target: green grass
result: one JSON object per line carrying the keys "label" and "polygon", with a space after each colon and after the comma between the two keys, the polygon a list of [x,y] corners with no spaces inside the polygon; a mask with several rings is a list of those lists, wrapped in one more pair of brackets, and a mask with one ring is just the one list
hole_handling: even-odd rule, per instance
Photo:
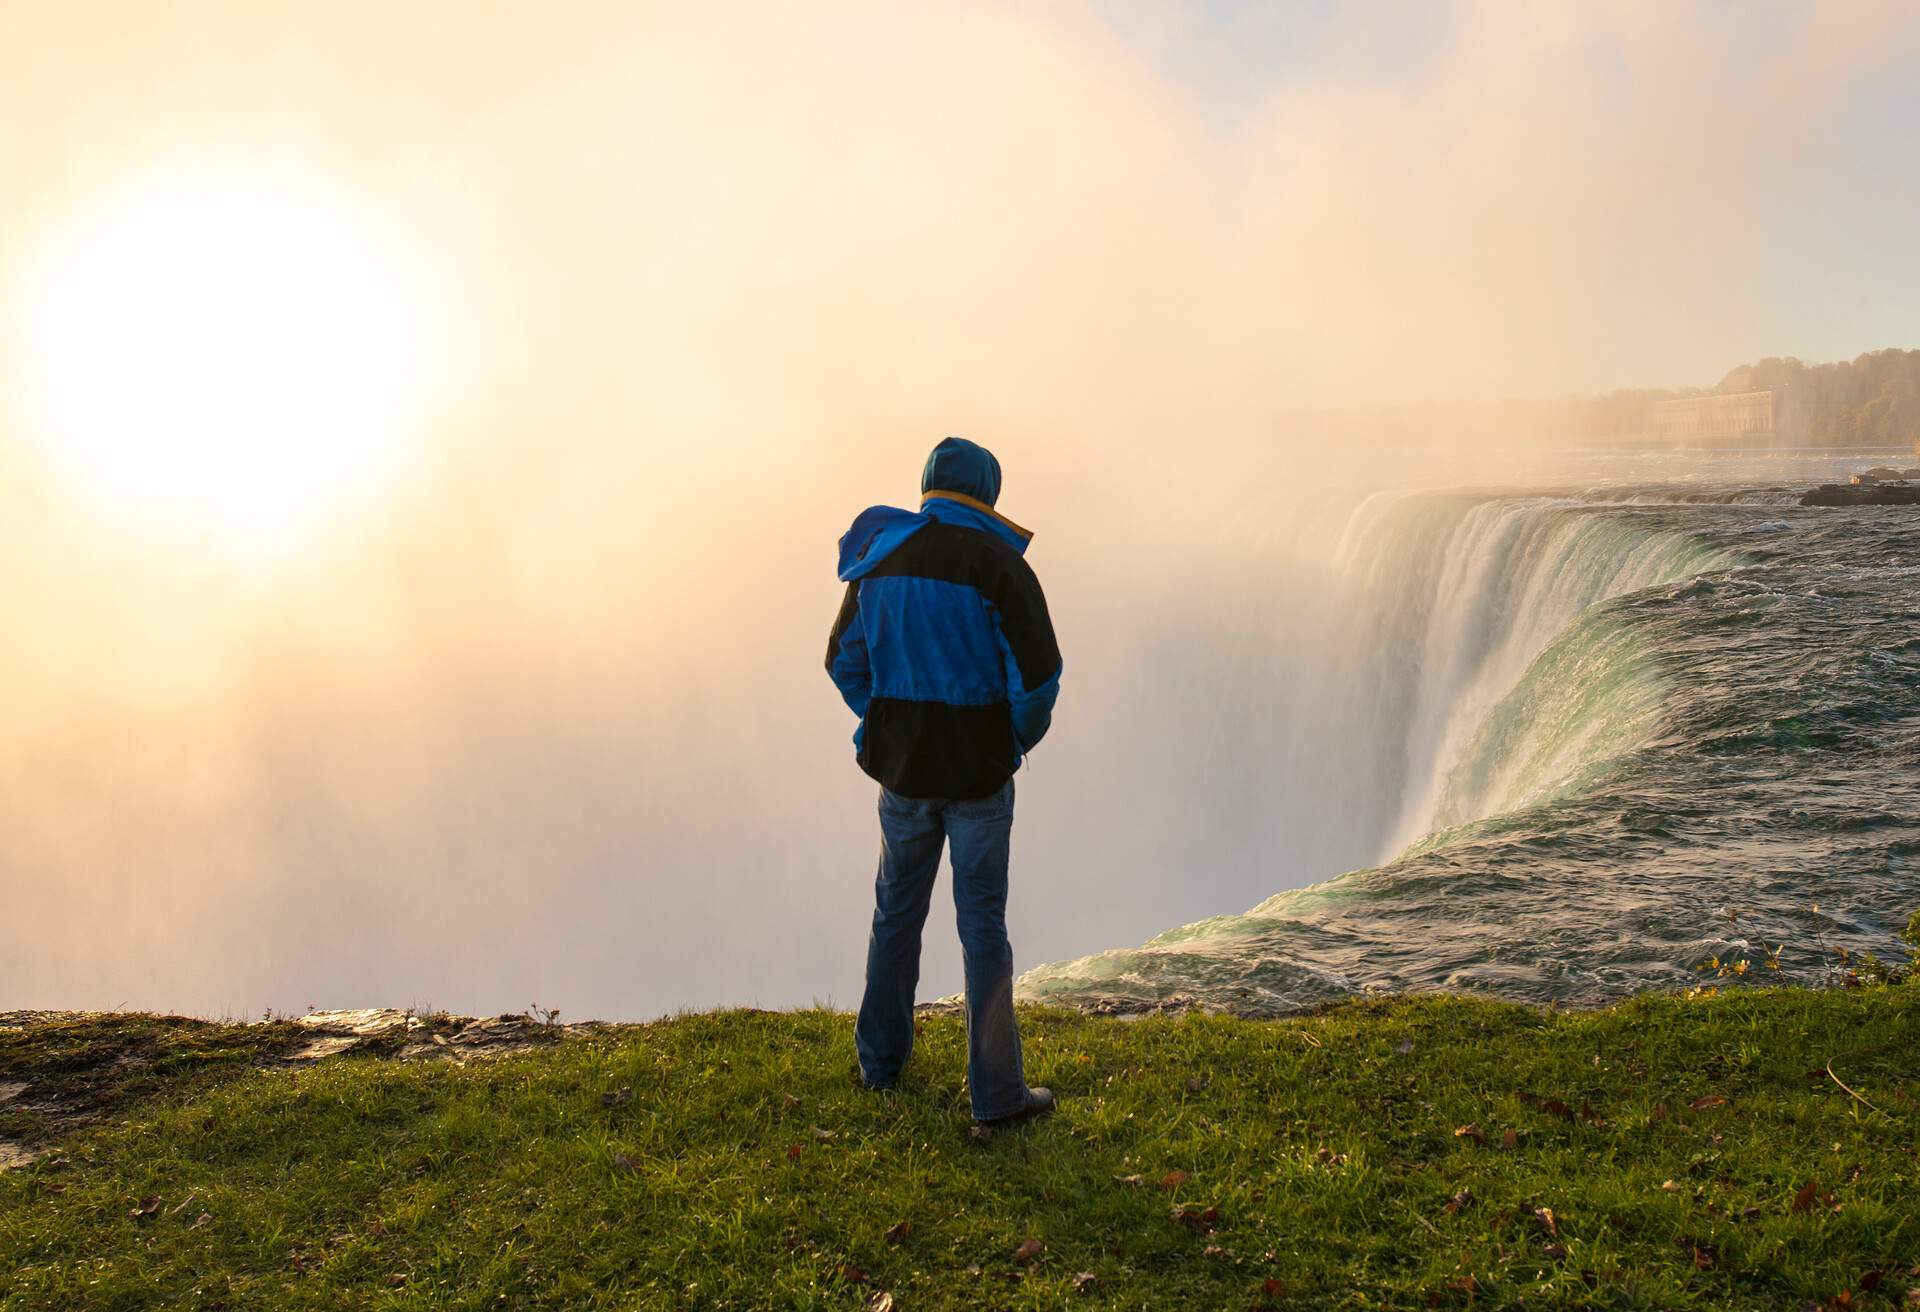
{"label": "green grass", "polygon": [[[1444,996],[1349,1004],[1312,1017],[1268,1022],[1194,1016],[1123,1021],[1052,1011],[1024,1014],[1029,1077],[1063,1095],[1056,1116],[976,1142],[968,1136],[961,1023],[929,1014],[903,1090],[880,1096],[855,1087],[849,1017],[833,1013],[718,1012],[576,1036],[537,1052],[456,1066],[354,1054],[295,1070],[254,1067],[286,1040],[277,1030],[116,1017],[0,1034],[0,1080],[86,1085],[92,1124],[68,1131],[57,1155],[0,1177],[0,1308],[860,1308],[887,1292],[897,1307],[1898,1307],[1920,1280],[1920,987],[1650,997],[1604,1012],[1557,1013]],[[142,1066],[100,1062],[98,1045],[142,1044]]]}

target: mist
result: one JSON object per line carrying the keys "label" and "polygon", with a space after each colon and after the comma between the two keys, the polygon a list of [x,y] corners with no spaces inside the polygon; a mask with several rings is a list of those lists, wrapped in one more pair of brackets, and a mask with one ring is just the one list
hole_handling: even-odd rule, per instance
{"label": "mist", "polygon": [[[1273,74],[1241,86],[1211,64],[1240,39],[1142,6],[749,8],[435,5],[272,12],[253,4],[88,8],[22,3],[1,12],[0,253],[0,662],[0,1005],[234,1012],[373,1004],[639,1017],[679,1007],[857,998],[875,856],[874,787],[852,763],[852,721],[822,671],[837,536],[868,503],[911,504],[927,447],[952,432],[992,447],[1007,472],[1001,509],[1030,528],[1066,663],[1054,732],[1020,775],[1010,930],[1020,965],[1090,953],[1381,858],[1394,799],[1332,796],[1325,760],[1342,748],[1306,677],[1340,600],[1328,565],[1346,510],[1387,484],[1525,480],[1547,461],[1528,431],[1458,425],[1412,449],[1330,448],[1342,411],[1703,381],[1762,353],[1838,356],[1885,343],[1889,325],[1833,306],[1911,304],[1920,276],[1885,209],[1838,215],[1801,201],[1861,151],[1861,116],[1913,75],[1920,21],[1900,6],[1763,6],[1732,25],[1723,7],[1455,5],[1410,30],[1396,7],[1344,6],[1276,39]],[[338,194],[413,262],[435,313],[433,403],[389,481],[335,505],[290,553],[250,560],[208,535],[103,511],[57,467],[34,429],[20,291],[62,233],[146,177],[293,174]],[[949,920],[935,912],[923,996],[960,986]],[[1816,214],[1822,261],[1787,260]]]}

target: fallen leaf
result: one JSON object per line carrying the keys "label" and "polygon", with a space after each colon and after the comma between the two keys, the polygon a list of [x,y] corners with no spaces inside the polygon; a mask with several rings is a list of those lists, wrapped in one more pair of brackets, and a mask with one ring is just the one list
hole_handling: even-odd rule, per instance
{"label": "fallen leaf", "polygon": [[1596,1127],[1604,1127],[1608,1122],[1587,1103],[1583,1101],[1579,1109],[1579,1115],[1581,1119]]}
{"label": "fallen leaf", "polygon": [[1724,1096],[1717,1094],[1708,1094],[1692,1100],[1689,1106],[1695,1110],[1700,1110],[1727,1105],[1729,1100]]}
{"label": "fallen leaf", "polygon": [[[801,1101],[797,1095],[789,1093],[784,1093],[780,1095],[780,1101],[791,1107],[798,1107]],[[888,1294],[887,1297],[892,1298],[893,1294]],[[876,1293],[875,1298],[880,1297]]]}
{"label": "fallen leaf", "polygon": [[1863,1292],[1872,1292],[1878,1288],[1883,1278],[1883,1273],[1877,1269],[1872,1269],[1862,1274],[1857,1283]]}
{"label": "fallen leaf", "polygon": [[1098,1283],[1098,1278],[1095,1273],[1083,1271],[1075,1274],[1071,1281],[1071,1286],[1075,1293],[1086,1293],[1092,1290]]}
{"label": "fallen leaf", "polygon": [[1448,1199],[1443,1208],[1446,1213],[1455,1214],[1473,1203],[1474,1199],[1469,1189],[1463,1188]]}
{"label": "fallen leaf", "polygon": [[1044,1249],[1043,1243],[1036,1238],[1029,1237],[1018,1246],[1013,1255],[1013,1260],[1017,1262],[1028,1263],[1038,1258]]}
{"label": "fallen leaf", "polygon": [[1476,1122],[1457,1127],[1453,1132],[1455,1137],[1469,1138],[1483,1145],[1486,1141],[1486,1136]]}
{"label": "fallen leaf", "polygon": [[811,1128],[811,1133],[814,1139],[825,1142],[835,1140],[838,1132],[815,1126]]}
{"label": "fallen leaf", "polygon": [[1394,1051],[1400,1055],[1409,1055],[1415,1051],[1415,1046],[1412,1040],[1408,1039],[1403,1041],[1395,1047]]}
{"label": "fallen leaf", "polygon": [[635,1159],[623,1153],[616,1152],[613,1156],[613,1162],[616,1168],[629,1173],[638,1172],[641,1164]]}
{"label": "fallen leaf", "polygon": [[1654,1105],[1650,1110],[1648,1120],[1650,1124],[1665,1120],[1669,1114],[1667,1104],[1663,1101]]}
{"label": "fallen leaf", "polygon": [[888,1243],[897,1244],[904,1240],[911,1233],[912,1227],[911,1222],[903,1220],[890,1227],[885,1233],[884,1237]]}
{"label": "fallen leaf", "polygon": [[1118,1182],[1122,1184],[1134,1187],[1143,1187],[1145,1183],[1144,1176],[1137,1174],[1133,1174],[1117,1178]]}
{"label": "fallen leaf", "polygon": [[1510,1128],[1504,1132],[1501,1142],[1503,1149],[1516,1149],[1520,1141],[1516,1131]]}
{"label": "fallen leaf", "polygon": [[887,1291],[877,1291],[869,1299],[865,1305],[865,1312],[893,1312],[895,1304],[891,1293]]}
{"label": "fallen leaf", "polygon": [[1468,1274],[1449,1282],[1449,1288],[1459,1292],[1471,1294],[1477,1292],[1479,1288],[1477,1281],[1473,1275]]}
{"label": "fallen leaf", "polygon": [[1691,1245],[1693,1265],[1700,1270],[1710,1269],[1717,1265],[1720,1255],[1717,1247],[1709,1243],[1696,1243]]}
{"label": "fallen leaf", "polygon": [[1285,1288],[1277,1278],[1270,1276],[1263,1281],[1262,1291],[1269,1300],[1279,1299],[1285,1296]]}
{"label": "fallen leaf", "polygon": [[1669,1179],[1661,1186],[1662,1190],[1668,1192],[1676,1192],[1680,1191],[1681,1187],[1676,1181]]}
{"label": "fallen leaf", "polygon": [[1570,1122],[1574,1119],[1574,1111],[1563,1101],[1557,1098],[1546,1100],[1540,1104],[1540,1109],[1548,1113]]}
{"label": "fallen leaf", "polygon": [[1534,1209],[1534,1215],[1536,1220],[1549,1237],[1558,1238],[1556,1217],[1552,1209],[1544,1206]]}
{"label": "fallen leaf", "polygon": [[1545,1246],[1542,1251],[1549,1260],[1557,1262],[1565,1259],[1568,1251],[1564,1245],[1556,1243]]}
{"label": "fallen leaf", "polygon": [[786,1155],[789,1160],[796,1160],[802,1156],[803,1149],[800,1144],[796,1143],[789,1146],[786,1151]]}
{"label": "fallen leaf", "polygon": [[1189,1173],[1178,1168],[1168,1171],[1158,1182],[1157,1188],[1170,1191],[1177,1189],[1189,1179]]}
{"label": "fallen leaf", "polygon": [[387,1282],[390,1286],[398,1287],[404,1285],[408,1278],[407,1274],[403,1272],[394,1272],[389,1275]]}
{"label": "fallen leaf", "polygon": [[867,1273],[851,1263],[841,1265],[838,1269],[838,1276],[845,1284],[865,1284],[868,1279]]}
{"label": "fallen leaf", "polygon": [[150,1195],[141,1199],[138,1204],[130,1212],[130,1216],[137,1218],[151,1217],[158,1212],[162,1201],[158,1195]]}
{"label": "fallen leaf", "polygon": [[633,1100],[635,1095],[633,1089],[629,1086],[623,1086],[618,1089],[601,1093],[601,1099],[602,1105],[608,1107],[622,1105]]}
{"label": "fallen leaf", "polygon": [[1202,1251],[1202,1257],[1217,1257],[1222,1255],[1225,1251],[1220,1245],[1208,1245]]}
{"label": "fallen leaf", "polygon": [[1811,1210],[1818,1196],[1819,1188],[1817,1180],[1811,1180],[1796,1193],[1790,1209],[1796,1213],[1804,1213]]}

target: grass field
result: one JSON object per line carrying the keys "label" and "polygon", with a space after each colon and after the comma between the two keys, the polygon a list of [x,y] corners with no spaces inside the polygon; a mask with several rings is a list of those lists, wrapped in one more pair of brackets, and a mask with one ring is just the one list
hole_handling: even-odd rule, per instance
{"label": "grass field", "polygon": [[961,1022],[928,1014],[904,1088],[881,1096],[856,1087],[849,1016],[824,1012],[722,1012],[566,1034],[519,1056],[410,1062],[373,1049],[287,1067],[288,1025],[235,1026],[142,1016],[55,1017],[0,1032],[0,1133],[53,1148],[31,1165],[0,1174],[0,1308],[721,1308],[1920,1307],[1920,988],[1745,990],[1644,998],[1607,1011],[1555,1013],[1447,996],[1355,1003],[1296,1020],[1256,1021],[1194,1015],[1126,1021],[1047,1011],[1023,1014],[1030,1078],[1063,1096],[1056,1116],[982,1138],[969,1133]]}

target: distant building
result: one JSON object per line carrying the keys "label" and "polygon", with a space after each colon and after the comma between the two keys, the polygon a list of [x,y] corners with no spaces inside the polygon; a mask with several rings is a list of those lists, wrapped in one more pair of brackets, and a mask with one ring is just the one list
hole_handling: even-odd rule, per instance
{"label": "distant building", "polygon": [[1775,400],[1772,388],[1734,393],[1715,394],[1656,402],[1654,409],[1654,434],[1667,441],[1736,441],[1744,439],[1770,441],[1776,432]]}

